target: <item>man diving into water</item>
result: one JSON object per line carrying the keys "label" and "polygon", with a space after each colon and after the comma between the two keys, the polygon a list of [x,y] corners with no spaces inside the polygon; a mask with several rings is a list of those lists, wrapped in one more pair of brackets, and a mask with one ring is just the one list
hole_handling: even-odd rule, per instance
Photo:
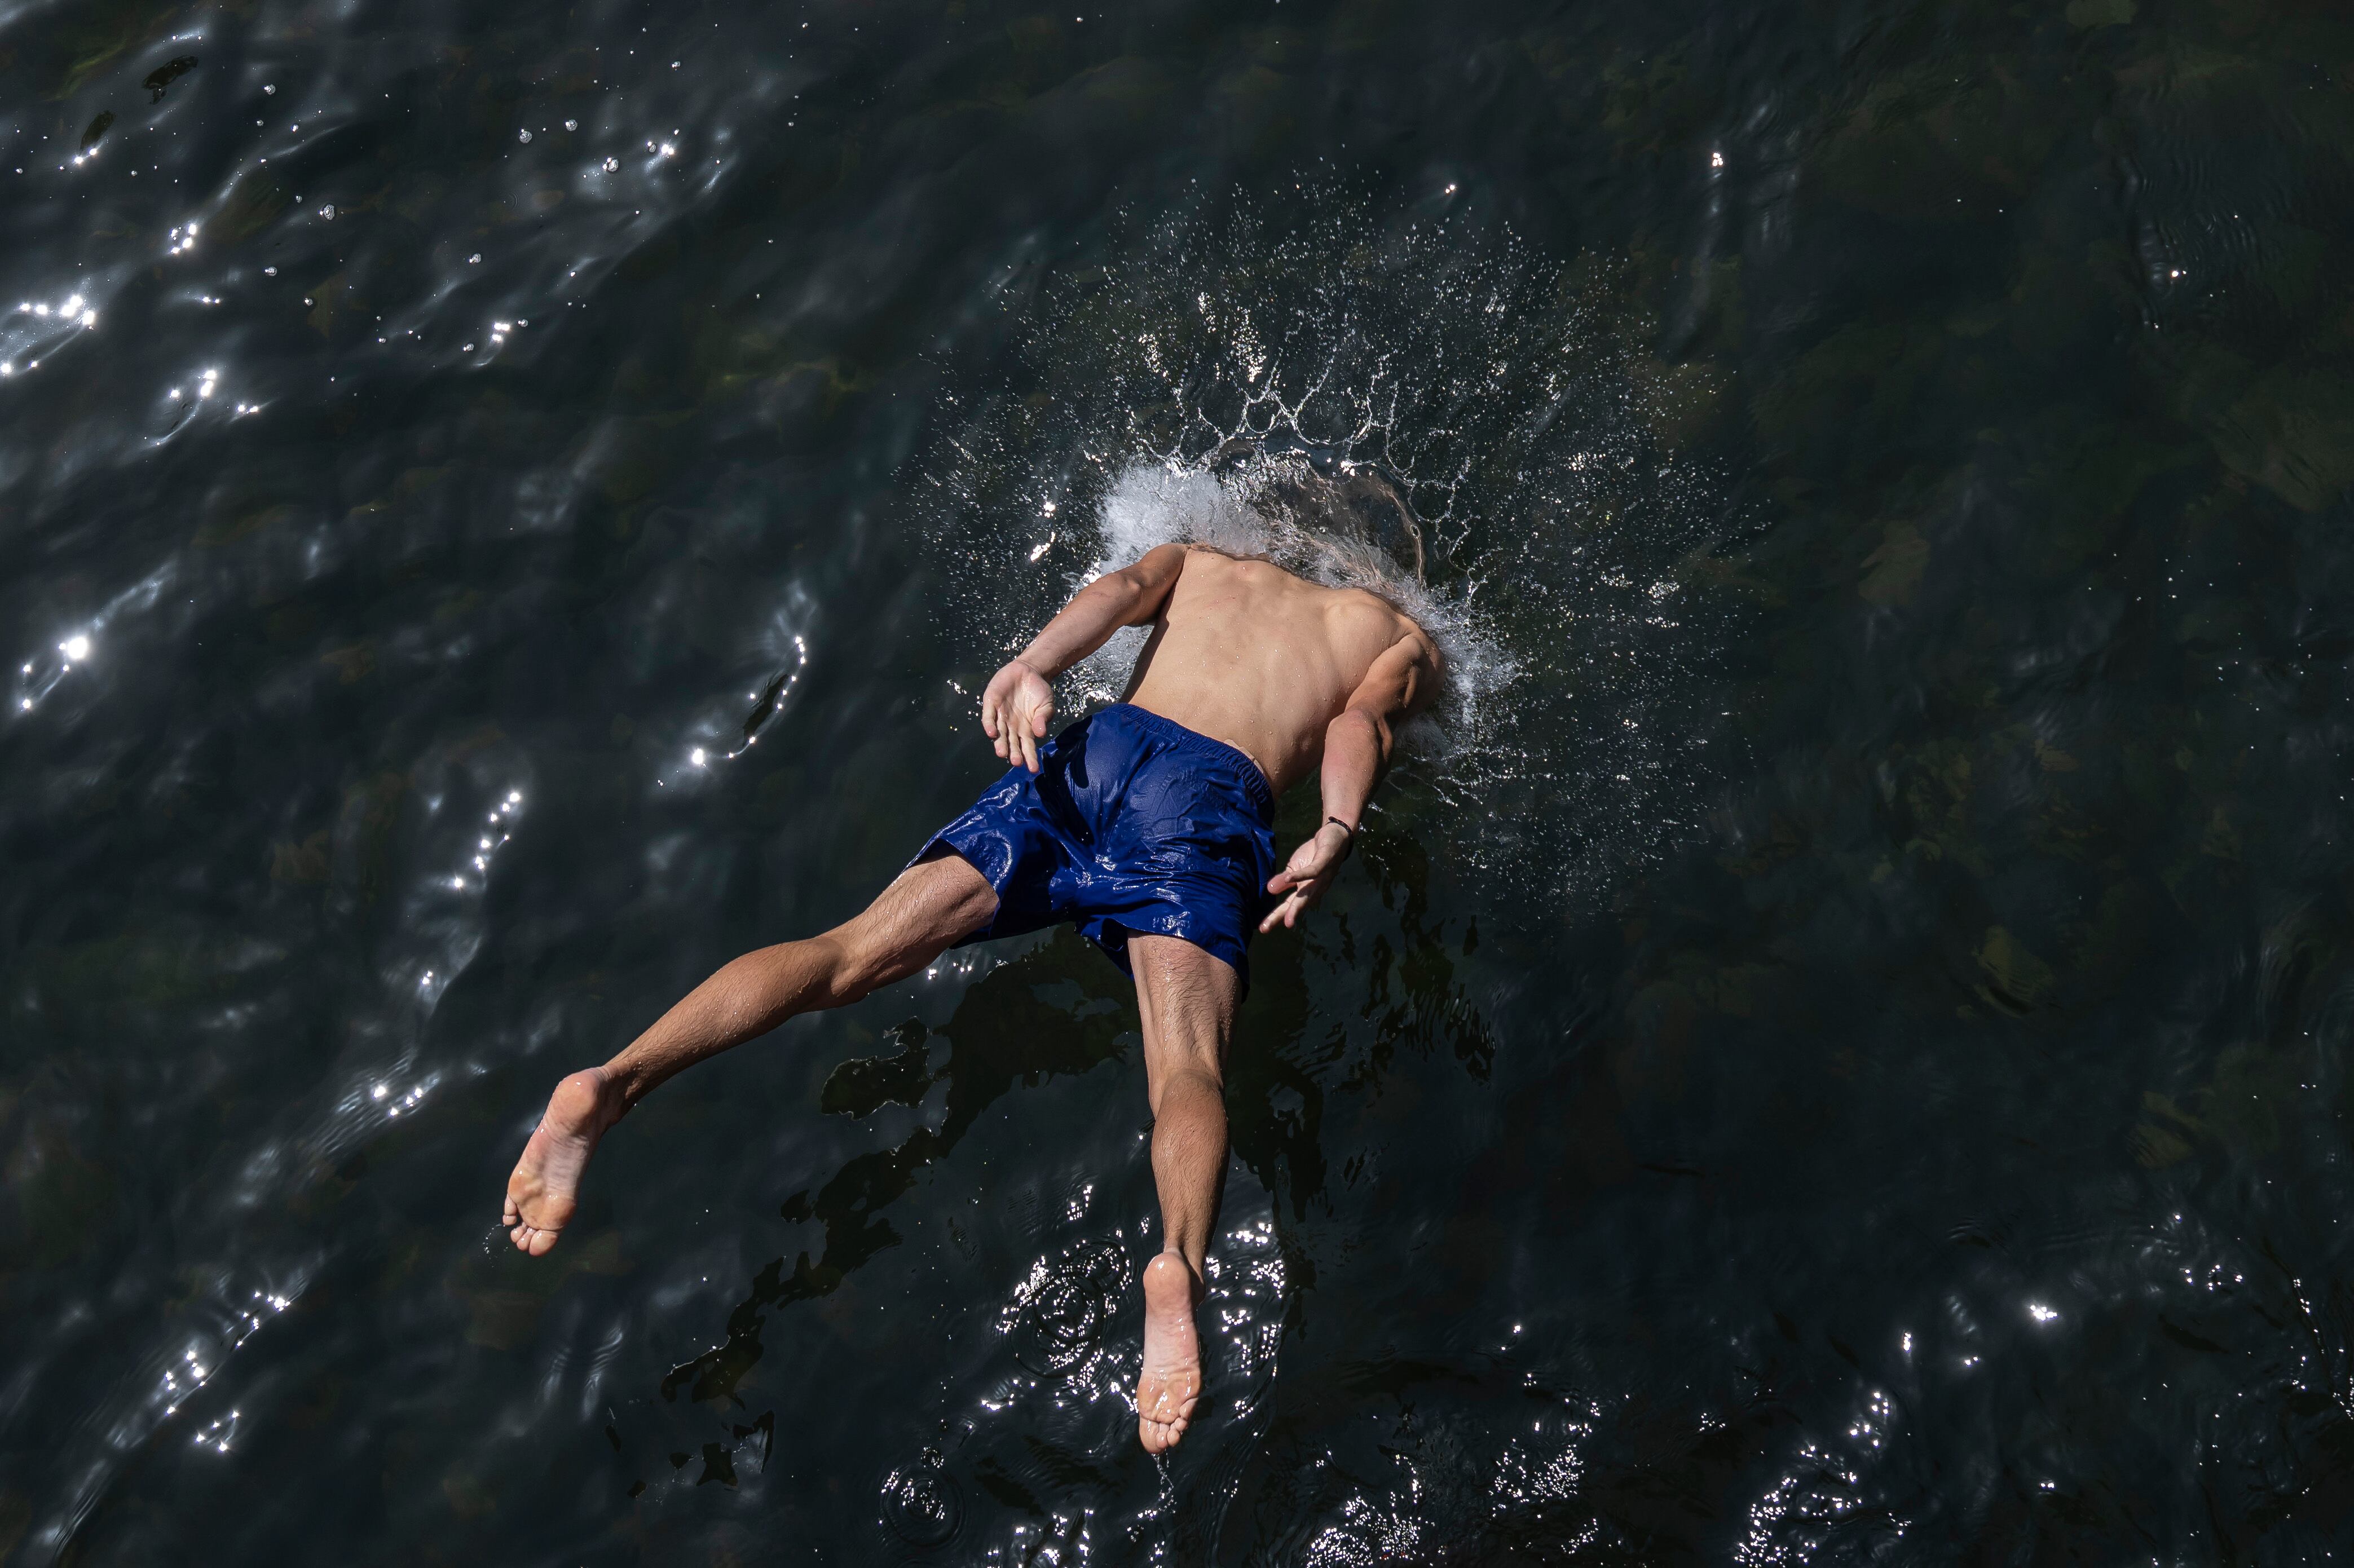
{"label": "man diving into water", "polygon": [[[937,834],[862,915],[822,935],[749,952],[719,969],[610,1061],[563,1079],[510,1177],[504,1216],[515,1246],[535,1256],[549,1251],[574,1212],[583,1170],[600,1136],[670,1075],[811,1011],[843,1006],[927,967],[949,947],[1072,922],[1135,979],[1142,1035],[1163,1248],[1141,1271],[1147,1319],[1137,1401],[1141,1445],[1155,1455],[1179,1442],[1194,1411],[1202,1377],[1193,1316],[1228,1150],[1222,1072],[1234,1019],[1246,985],[1250,930],[1291,925],[1321,896],[1352,847],[1366,801],[1390,760],[1394,726],[1429,703],[1440,668],[1437,645],[1416,622],[1373,593],[1317,586],[1268,562],[1172,543],[1088,584],[987,685],[981,726],[1013,768],[970,809]],[[1045,739],[1055,705],[1049,683],[1125,626],[1153,626],[1122,700]],[[1275,799],[1311,772],[1320,774],[1324,822],[1277,871],[1272,835]]]}

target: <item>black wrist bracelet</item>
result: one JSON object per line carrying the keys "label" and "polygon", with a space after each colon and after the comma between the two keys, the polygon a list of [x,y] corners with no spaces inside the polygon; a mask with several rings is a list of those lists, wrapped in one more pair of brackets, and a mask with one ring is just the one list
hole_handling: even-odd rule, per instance
{"label": "black wrist bracelet", "polygon": [[1347,837],[1341,859],[1345,860],[1353,851],[1357,830],[1336,817],[1328,815],[1325,824],[1341,826]]}

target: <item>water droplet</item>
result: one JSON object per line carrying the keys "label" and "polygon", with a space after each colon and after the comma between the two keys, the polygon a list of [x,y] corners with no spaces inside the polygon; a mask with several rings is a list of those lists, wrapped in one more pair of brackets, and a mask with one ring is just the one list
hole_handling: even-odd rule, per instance
{"label": "water droplet", "polygon": [[961,1522],[961,1499],[956,1482],[943,1472],[938,1453],[927,1451],[924,1463],[892,1471],[884,1483],[881,1499],[883,1520],[891,1532],[909,1545],[921,1548],[938,1546],[954,1537]]}
{"label": "water droplet", "polygon": [[1061,1377],[1075,1373],[1091,1361],[1108,1332],[1127,1281],[1124,1262],[1117,1248],[1083,1243],[1053,1265],[1043,1265],[1017,1294],[1012,1336],[1016,1361],[1039,1375]]}

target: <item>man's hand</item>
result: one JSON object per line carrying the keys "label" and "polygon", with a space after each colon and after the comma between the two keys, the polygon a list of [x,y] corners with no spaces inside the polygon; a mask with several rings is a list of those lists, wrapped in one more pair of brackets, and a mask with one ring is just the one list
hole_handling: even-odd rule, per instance
{"label": "man's hand", "polygon": [[1263,920],[1258,929],[1264,935],[1279,924],[1288,928],[1294,927],[1299,916],[1321,897],[1346,855],[1353,836],[1339,823],[1328,821],[1309,840],[1298,846],[1286,867],[1268,880],[1267,892],[1288,895]]}
{"label": "man's hand", "polygon": [[1055,708],[1051,686],[1038,673],[1018,658],[1006,663],[991,681],[981,699],[981,724],[999,758],[1038,772],[1037,742],[1044,738]]}

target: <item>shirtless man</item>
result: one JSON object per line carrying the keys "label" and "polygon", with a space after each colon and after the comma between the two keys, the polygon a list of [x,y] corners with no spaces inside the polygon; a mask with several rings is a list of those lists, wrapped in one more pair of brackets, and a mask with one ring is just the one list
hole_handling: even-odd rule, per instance
{"label": "shirtless man", "polygon": [[[1178,1443],[1194,1411],[1202,1376],[1193,1315],[1228,1150],[1221,1075],[1234,1017],[1246,985],[1249,934],[1293,924],[1323,893],[1351,849],[1363,809],[1391,755],[1393,726],[1430,701],[1439,666],[1435,643],[1416,623],[1374,594],[1315,586],[1266,562],[1171,544],[1088,584],[986,687],[981,726],[1012,768],[971,810],[938,833],[863,914],[823,935],[749,952],[716,971],[610,1061],[562,1080],[510,1179],[504,1216],[514,1245],[534,1256],[548,1252],[572,1214],[584,1167],[599,1139],[640,1099],[672,1075],[811,1011],[843,1006],[927,967],[949,947],[1072,921],[1135,979],[1141,1025],[1163,1248],[1141,1271],[1147,1319],[1137,1403],[1141,1445],[1155,1455]],[[1123,700],[1045,739],[1055,706],[1050,682],[1124,626],[1153,625]],[[1275,798],[1313,771],[1320,773],[1324,822],[1278,870],[1272,839]]]}

